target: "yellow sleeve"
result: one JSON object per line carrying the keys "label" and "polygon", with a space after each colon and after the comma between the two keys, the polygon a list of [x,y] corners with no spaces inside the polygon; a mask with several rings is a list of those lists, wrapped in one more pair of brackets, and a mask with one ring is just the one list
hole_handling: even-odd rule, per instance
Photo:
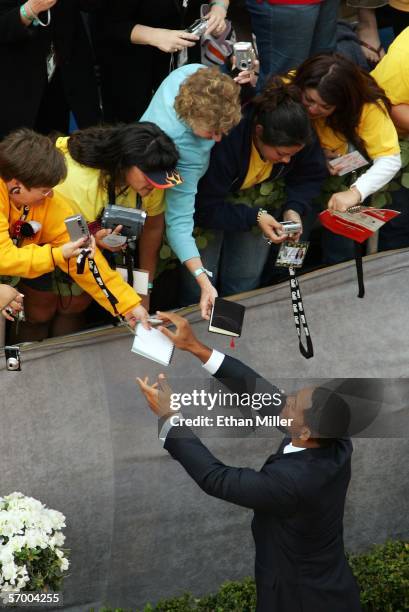
{"label": "yellow sleeve", "polygon": [[1,181],[0,188],[0,275],[20,276],[27,278],[34,278],[51,271],[55,268],[54,267],[50,244],[45,244],[43,247],[35,244],[30,244],[20,248],[14,245],[9,233],[9,203],[7,189]]}
{"label": "yellow sleeve", "polygon": [[406,28],[395,40],[391,45],[387,53],[382,59],[371,73],[371,75],[376,81],[380,87],[382,87],[393,105],[402,104],[409,104],[409,70],[408,66],[409,46],[409,28]]}
{"label": "yellow sleeve", "polygon": [[400,154],[400,149],[397,131],[389,114],[386,110],[382,110],[378,105],[371,103],[365,105],[357,131],[365,146],[367,152],[370,158],[374,159],[385,156]]}
{"label": "yellow sleeve", "polygon": [[[141,298],[122,278],[116,271],[112,270],[103,256],[97,248],[95,255],[95,260],[104,283],[118,301],[117,308],[119,314],[125,314],[141,303]],[[77,274],[75,257],[68,262],[63,258],[61,250],[53,249],[53,253],[55,264],[68,274],[89,294],[103,307],[114,315],[113,308],[97,283],[86,263],[83,274]],[[53,199],[53,206],[48,208],[47,230],[49,234],[44,236],[55,246],[64,244],[70,240],[69,235],[65,226],[64,219],[72,214],[71,208],[66,200],[57,194]]]}

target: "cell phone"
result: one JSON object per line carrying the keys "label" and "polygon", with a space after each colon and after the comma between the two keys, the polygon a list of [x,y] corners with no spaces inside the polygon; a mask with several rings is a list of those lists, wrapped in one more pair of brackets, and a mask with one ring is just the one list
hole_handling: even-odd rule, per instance
{"label": "cell phone", "polygon": [[74,242],[82,238],[87,238],[87,240],[84,244],[84,247],[90,246],[90,241],[91,235],[87,224],[85,220],[81,214],[77,214],[69,217],[64,220],[71,241]]}

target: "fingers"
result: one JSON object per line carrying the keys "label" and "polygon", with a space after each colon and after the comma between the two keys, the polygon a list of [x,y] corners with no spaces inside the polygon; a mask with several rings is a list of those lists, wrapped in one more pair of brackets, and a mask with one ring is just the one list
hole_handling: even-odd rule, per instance
{"label": "fingers", "polygon": [[166,378],[165,374],[161,373],[158,377],[158,383],[161,390],[161,391],[167,395],[169,395],[173,392]]}
{"label": "fingers", "polygon": [[[113,231],[112,233],[116,234],[120,234],[122,230],[123,226],[122,225],[118,225]],[[112,231],[110,230],[109,230],[110,232]]]}

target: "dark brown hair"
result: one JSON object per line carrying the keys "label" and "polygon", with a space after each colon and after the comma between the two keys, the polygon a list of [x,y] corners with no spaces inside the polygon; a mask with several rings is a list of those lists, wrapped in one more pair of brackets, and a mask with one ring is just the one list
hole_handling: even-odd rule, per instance
{"label": "dark brown hair", "polygon": [[161,170],[171,171],[176,166],[179,156],[175,144],[156,124],[149,122],[135,122],[131,124],[120,124],[112,126],[97,126],[74,132],[68,140],[68,150],[73,159],[82,165],[100,170],[104,187],[112,180],[116,186],[124,186],[126,182],[125,176],[130,167],[137,166],[143,173]]}
{"label": "dark brown hair", "polygon": [[290,83],[286,83],[280,76],[273,76],[267,83],[265,88],[253,101],[254,111],[253,124],[262,126],[263,132],[260,137],[263,143],[270,146],[291,146],[308,144],[312,139],[313,133],[308,114],[301,101],[301,93],[298,87]]}
{"label": "dark brown hair", "polygon": [[11,133],[0,142],[0,176],[5,182],[17,178],[27,189],[39,187],[53,187],[65,179],[67,172],[64,156],[60,151],[56,149],[52,141],[47,137],[26,128],[22,128]]}
{"label": "dark brown hair", "polygon": [[363,144],[356,131],[360,120],[364,104],[369,103],[376,104],[385,114],[391,109],[391,104],[384,91],[371,76],[345,57],[339,54],[321,54],[310,58],[301,64],[296,73],[292,78],[292,82],[303,91],[309,88],[317,90],[318,94],[326,104],[335,106],[335,110],[326,120],[327,125],[335,132],[343,136],[360,150],[364,149]]}

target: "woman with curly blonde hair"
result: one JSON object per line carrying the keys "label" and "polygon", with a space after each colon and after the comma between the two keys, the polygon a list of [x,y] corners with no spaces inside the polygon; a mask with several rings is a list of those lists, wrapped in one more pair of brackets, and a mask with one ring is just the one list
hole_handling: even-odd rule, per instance
{"label": "woman with curly blonde hair", "polygon": [[212,147],[241,120],[240,87],[232,78],[222,73],[217,68],[209,68],[196,64],[190,64],[176,70],[167,77],[157,91],[141,120],[155,122],[174,142],[179,152],[179,162],[177,167],[183,179],[183,183],[172,188],[166,195],[166,209],[165,214],[167,238],[172,249],[195,278],[200,287],[201,293],[200,304],[202,316],[208,318],[217,293],[203,268],[199,253],[192,235],[195,198],[198,182],[207,170]]}

